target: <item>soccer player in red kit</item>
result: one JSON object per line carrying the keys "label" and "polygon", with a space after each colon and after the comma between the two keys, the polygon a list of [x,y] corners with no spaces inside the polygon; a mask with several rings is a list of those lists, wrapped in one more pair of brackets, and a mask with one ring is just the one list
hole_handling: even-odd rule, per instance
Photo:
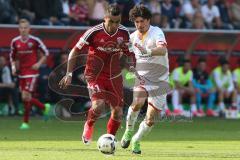
{"label": "soccer player in red kit", "polygon": [[100,116],[105,104],[109,104],[111,111],[111,116],[108,122],[107,127],[107,133],[115,135],[120,125],[122,116],[123,98],[123,86],[121,73],[120,60],[121,56],[126,56],[133,61],[134,59],[134,54],[130,52],[129,43],[130,35],[128,29],[120,24],[121,18],[120,8],[116,5],[109,5],[106,10],[104,20],[104,22],[89,29],[84,33],[78,42],[69,54],[67,71],[66,75],[62,79],[59,84],[62,89],[67,88],[67,86],[71,84],[72,78],[72,73],[74,69],[74,65],[76,64],[76,59],[75,57],[79,55],[81,49],[85,46],[89,46],[85,71],[85,77],[87,81],[90,96],[92,103],[92,105],[88,113],[87,121],[85,123],[82,138],[84,144],[89,144],[92,138],[94,126],[94,124]]}
{"label": "soccer player in red kit", "polygon": [[[39,68],[41,64],[45,62],[46,58],[49,53],[46,47],[40,39],[36,37],[29,34],[30,30],[30,26],[29,21],[25,19],[21,19],[19,22],[19,29],[20,35],[14,38],[11,43],[11,48],[10,59],[12,70],[12,75],[18,75],[21,94],[24,105],[24,110],[25,108],[23,122],[20,127],[20,129],[29,129],[29,115],[31,110],[31,106],[33,105],[42,109],[44,114],[47,115],[49,111],[50,105],[45,103],[45,105],[35,98],[32,97],[32,93],[35,91],[37,78],[39,74]],[[41,57],[38,61],[39,51],[41,53]]]}

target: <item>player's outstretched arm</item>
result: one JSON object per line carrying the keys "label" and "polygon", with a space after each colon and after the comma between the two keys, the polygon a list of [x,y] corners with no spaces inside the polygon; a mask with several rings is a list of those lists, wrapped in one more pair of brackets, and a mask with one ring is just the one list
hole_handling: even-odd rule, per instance
{"label": "player's outstretched arm", "polygon": [[73,72],[77,59],[78,54],[79,56],[79,50],[75,48],[73,48],[70,53],[68,59],[67,66],[67,70],[66,74],[59,83],[60,87],[60,88],[65,89],[71,84],[72,78],[72,72]]}
{"label": "player's outstretched arm", "polygon": [[163,44],[164,45],[159,45],[155,48],[151,49],[151,55],[154,56],[165,56],[167,52],[167,49],[165,45]]}
{"label": "player's outstretched arm", "polygon": [[141,45],[137,44],[135,44],[135,48],[136,46],[141,52],[143,56],[165,56],[167,52],[167,48],[166,48],[165,44],[161,44],[160,46],[160,44],[156,47],[151,49],[142,47]]}

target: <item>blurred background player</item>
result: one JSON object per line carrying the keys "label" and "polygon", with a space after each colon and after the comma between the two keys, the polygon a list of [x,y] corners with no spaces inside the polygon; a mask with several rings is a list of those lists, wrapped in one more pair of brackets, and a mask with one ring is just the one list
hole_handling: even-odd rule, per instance
{"label": "blurred background player", "polygon": [[207,100],[207,113],[206,111],[207,116],[217,116],[217,114],[213,111],[215,96],[215,94],[212,83],[209,76],[207,71],[206,70],[206,59],[204,58],[199,58],[197,66],[198,67],[193,70],[193,85],[196,91],[196,99],[198,111],[197,112],[197,116],[201,117],[205,115],[204,110],[203,112],[202,100],[203,96],[208,97]]}
{"label": "blurred background player", "polygon": [[[46,47],[40,39],[36,37],[29,34],[30,30],[30,22],[26,19],[19,19],[19,29],[20,35],[14,38],[11,43],[11,48],[10,59],[12,71],[13,76],[18,75],[19,79],[20,90],[22,94],[22,100],[24,104],[24,116],[22,126],[21,124],[20,129],[29,129],[29,116],[31,109],[32,105],[33,105],[41,109],[46,116],[48,113],[51,105],[42,103],[37,99],[33,97],[36,86],[37,78],[39,75],[39,68],[46,59],[49,53]],[[39,53],[40,52],[41,57],[38,61],[38,53]]]}
{"label": "blurred background player", "polygon": [[115,5],[109,5],[105,13],[104,22],[100,24],[93,27],[85,32],[76,45],[69,54],[68,61],[67,73],[59,83],[60,87],[64,89],[71,84],[72,78],[72,73],[74,69],[76,62],[76,57],[80,54],[80,50],[85,46],[88,46],[89,48],[85,71],[85,76],[87,83],[91,100],[92,102],[92,106],[89,110],[87,120],[84,126],[84,130],[82,135],[82,139],[84,144],[89,144],[92,138],[95,123],[105,108],[106,103],[110,105],[111,109],[111,116],[108,122],[107,127],[107,133],[115,135],[120,125],[123,112],[122,110],[123,106],[123,85],[121,73],[120,60],[119,60],[122,54],[133,57],[133,53],[129,52],[128,47],[130,36],[128,29],[121,25],[120,26],[121,19],[121,15],[119,7]]}
{"label": "blurred background player", "polygon": [[185,96],[189,96],[190,98],[190,108],[191,112],[195,117],[197,114],[197,109],[196,104],[195,91],[193,87],[193,73],[191,69],[191,64],[189,59],[188,58],[184,58],[181,63],[182,63],[183,66],[178,67],[173,70],[171,79],[172,79],[174,87],[175,87],[173,93],[172,92],[172,97],[173,111],[175,115],[184,115],[188,116],[190,115],[186,112],[184,110],[182,103],[183,99]]}
{"label": "blurred background player", "polygon": [[[164,93],[163,88],[168,86],[164,85],[168,85],[169,73],[169,68],[168,55],[166,45],[167,45],[164,34],[159,27],[155,27],[150,25],[150,20],[152,15],[150,11],[144,6],[135,6],[129,13],[130,20],[133,21],[137,30],[131,34],[131,40],[136,59],[137,59],[136,67],[136,71],[139,75],[135,82],[133,93],[133,102],[128,110],[126,124],[126,129],[121,141],[122,148],[127,148],[132,140],[132,152],[135,154],[141,154],[140,143],[141,139],[148,133],[150,132],[160,111],[163,110],[167,102],[166,101],[167,92]],[[138,130],[134,135],[134,126],[141,108],[144,104],[147,99],[148,101],[148,106],[146,116],[139,126]]]}
{"label": "blurred background player", "polygon": [[224,100],[227,99],[231,99],[231,103],[232,107],[237,107],[236,100],[237,93],[234,87],[232,76],[231,72],[229,68],[229,64],[228,60],[224,57],[222,57],[219,60],[219,64],[221,65],[217,67],[213,70],[212,75],[212,80],[218,96],[218,108],[220,115],[220,116],[224,116],[225,110],[225,105]]}
{"label": "blurred background player", "polygon": [[236,67],[233,72],[233,76],[234,86],[237,91],[237,104],[239,112],[240,110],[240,60],[239,58],[237,63],[238,63],[237,69]]}
{"label": "blurred background player", "polygon": [[16,89],[16,85],[12,79],[11,74],[10,68],[8,66],[6,62],[6,58],[4,56],[0,56],[0,94],[1,100],[3,100],[2,97],[6,98],[8,103],[7,110],[8,110],[8,114],[11,115],[18,114],[18,90]]}

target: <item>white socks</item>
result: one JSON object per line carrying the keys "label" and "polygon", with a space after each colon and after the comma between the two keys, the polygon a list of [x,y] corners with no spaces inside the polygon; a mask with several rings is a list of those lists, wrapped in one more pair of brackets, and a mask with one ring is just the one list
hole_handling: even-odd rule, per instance
{"label": "white socks", "polygon": [[134,111],[136,112],[133,111],[131,105],[128,110],[127,118],[126,123],[126,129],[129,130],[133,131],[134,130],[134,126],[137,119],[138,115],[140,111]]}
{"label": "white socks", "polygon": [[196,104],[191,104],[191,110],[190,108],[191,112],[196,112],[197,111],[197,107]]}
{"label": "white socks", "polygon": [[240,94],[238,94],[237,97],[237,103],[238,109],[240,112]]}
{"label": "white socks", "polygon": [[139,124],[139,128],[137,132],[133,137],[133,139],[132,137],[133,141],[139,141],[146,135],[150,132],[153,127],[154,126],[149,127],[146,123],[145,121],[142,121],[140,125]]}
{"label": "white socks", "polygon": [[172,100],[173,108],[175,109],[179,109],[179,92],[176,90],[174,90],[172,94]]}

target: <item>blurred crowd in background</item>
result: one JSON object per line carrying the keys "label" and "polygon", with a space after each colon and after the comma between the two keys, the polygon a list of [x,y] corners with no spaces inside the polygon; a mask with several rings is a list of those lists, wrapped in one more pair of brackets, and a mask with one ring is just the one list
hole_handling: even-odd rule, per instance
{"label": "blurred crowd in background", "polygon": [[0,24],[16,24],[19,18],[28,18],[32,24],[39,25],[78,26],[91,26],[101,22],[104,16],[104,11],[108,3],[116,3],[120,5],[122,10],[122,24],[126,26],[134,26],[129,20],[128,17],[129,10],[136,4],[145,5],[151,10],[153,15],[152,20],[152,24],[164,28],[180,28],[203,29],[240,29],[240,0],[0,0]]}
{"label": "blurred crowd in background", "polygon": [[[165,111],[166,115],[179,115],[189,117],[191,115],[196,117],[213,116],[221,116],[225,118],[226,110],[230,110],[234,112],[233,118],[237,118],[237,111],[240,110],[240,60],[239,58],[237,67],[232,69],[229,66],[229,61],[224,57],[220,57],[218,66],[209,70],[208,66],[207,66],[205,57],[200,57],[196,65],[192,68],[190,57],[179,57],[178,65],[170,74],[170,84],[173,88],[168,97],[168,103],[165,107]],[[68,54],[60,54],[56,59],[56,65],[54,68],[50,68],[46,65],[42,65],[40,69],[40,74],[38,82],[38,89],[34,96],[43,102],[48,102],[55,104],[65,98],[72,98],[75,102],[71,109],[72,113],[76,113],[87,110],[91,105],[89,97],[77,96],[65,96],[60,93],[56,93],[49,88],[49,74],[55,74],[51,71],[58,66],[67,62]],[[0,98],[2,103],[3,101],[6,107],[0,106],[0,114],[8,114],[12,115],[19,114],[19,108],[21,111],[23,107],[19,107],[21,103],[19,99],[18,83],[17,78],[11,76],[10,67],[7,65],[5,56],[0,56]],[[134,86],[134,80],[128,79],[127,80],[123,70],[124,82],[125,107],[129,107],[132,101],[132,90]],[[83,76],[84,68],[84,60],[82,57],[78,62],[78,66],[83,66],[74,71],[73,78],[73,85],[87,86]],[[55,73],[61,78],[65,75],[66,65]],[[66,115],[71,115],[68,108],[63,108]],[[56,77],[52,85],[57,85],[57,81]]]}

